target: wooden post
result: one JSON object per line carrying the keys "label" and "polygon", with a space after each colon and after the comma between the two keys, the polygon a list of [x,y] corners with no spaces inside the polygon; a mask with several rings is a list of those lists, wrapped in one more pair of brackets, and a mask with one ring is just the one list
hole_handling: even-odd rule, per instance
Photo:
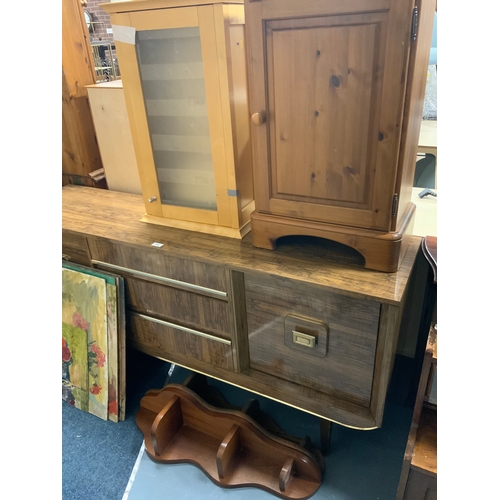
{"label": "wooden post", "polygon": [[102,168],[102,162],[96,138],[87,92],[85,86],[96,83],[94,64],[88,33],[84,18],[81,0],[62,0],[62,169],[63,177],[71,182],[71,176],[80,176],[85,179],[90,173]]}

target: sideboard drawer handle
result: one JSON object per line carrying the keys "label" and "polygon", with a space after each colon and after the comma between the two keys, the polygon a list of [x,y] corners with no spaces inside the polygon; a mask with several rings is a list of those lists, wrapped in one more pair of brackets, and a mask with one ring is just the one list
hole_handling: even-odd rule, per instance
{"label": "sideboard drawer handle", "polygon": [[188,333],[192,334],[217,342],[228,345],[231,345],[231,341],[229,340],[218,337],[196,330],[176,324],[172,323],[162,320],[146,315],[138,313],[132,312],[131,315],[139,317],[144,319],[148,321],[172,328]]}
{"label": "sideboard drawer handle", "polygon": [[300,345],[305,347],[314,348],[316,344],[316,337],[312,335],[307,334],[293,330],[292,332],[293,336],[293,343]]}
{"label": "sideboard drawer handle", "polygon": [[185,282],[136,270],[117,265],[104,262],[98,260],[92,259],[92,264],[95,264],[101,267],[107,268],[124,272],[140,278],[149,278],[182,288],[202,292],[218,298],[227,298],[227,293],[225,292]]}

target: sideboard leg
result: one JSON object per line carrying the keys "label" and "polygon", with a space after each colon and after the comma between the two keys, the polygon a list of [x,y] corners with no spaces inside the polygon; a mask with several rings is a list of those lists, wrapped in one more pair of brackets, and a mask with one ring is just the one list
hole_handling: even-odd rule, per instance
{"label": "sideboard leg", "polygon": [[331,434],[332,426],[332,422],[328,420],[324,419],[320,419],[320,430],[321,452],[325,455],[329,453],[330,447]]}

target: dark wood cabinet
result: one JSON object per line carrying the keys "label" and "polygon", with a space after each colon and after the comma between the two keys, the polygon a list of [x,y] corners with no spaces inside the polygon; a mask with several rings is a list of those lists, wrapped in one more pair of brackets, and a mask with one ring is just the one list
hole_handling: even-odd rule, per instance
{"label": "dark wood cabinet", "polygon": [[416,206],[410,202],[435,8],[434,0],[359,0],[353,1],[245,0],[245,10],[251,119],[256,210],[252,216],[252,242],[259,248],[276,249],[276,240],[285,235],[310,235],[331,239],[353,247],[364,256],[366,268],[392,272],[398,269],[409,242]]}
{"label": "dark wood cabinet", "polygon": [[138,216],[143,209],[142,196],[67,185],[63,190],[63,249],[76,246],[79,250],[69,254],[70,260],[88,254],[92,266],[120,274],[125,280],[128,345],[146,353],[313,414],[329,421],[361,429],[374,429],[382,425],[385,401],[409,285],[421,238],[412,236],[399,270],[389,274],[366,269],[359,254],[350,248],[331,241],[299,238],[285,244],[275,252],[254,248],[249,234],[241,240],[141,223]]}

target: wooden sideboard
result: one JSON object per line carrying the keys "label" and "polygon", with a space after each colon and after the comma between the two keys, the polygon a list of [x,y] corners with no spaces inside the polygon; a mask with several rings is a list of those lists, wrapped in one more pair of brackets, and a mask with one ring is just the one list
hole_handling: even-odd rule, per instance
{"label": "wooden sideboard", "polygon": [[140,222],[144,208],[142,196],[77,186],[65,186],[62,191],[62,256],[72,261],[122,274],[126,281],[127,344],[146,353],[343,425],[366,430],[380,427],[406,299],[409,294],[410,275],[417,259],[421,238],[413,235],[398,272],[388,273],[365,269],[362,256],[353,249],[335,242],[307,237],[283,237],[275,253],[253,247],[250,234],[240,240]]}

